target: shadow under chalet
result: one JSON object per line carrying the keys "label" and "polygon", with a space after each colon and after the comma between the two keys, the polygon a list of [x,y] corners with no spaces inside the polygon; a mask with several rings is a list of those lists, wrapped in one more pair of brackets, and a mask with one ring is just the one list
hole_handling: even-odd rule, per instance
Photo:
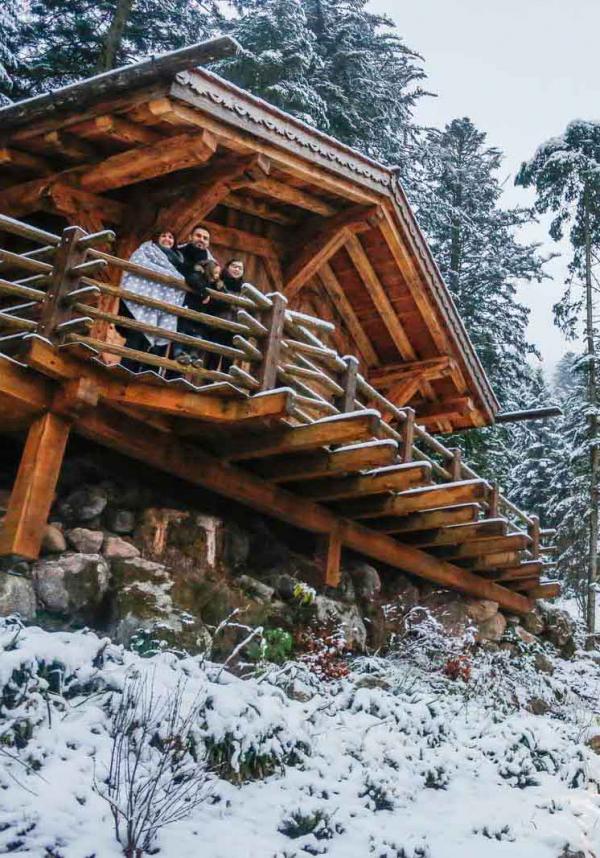
{"label": "shadow under chalet", "polygon": [[[537,518],[519,510],[432,435],[491,425],[499,409],[493,392],[394,172],[205,70],[202,65],[237,49],[233,40],[222,38],[130,66],[0,110],[0,432],[27,439],[0,533],[0,556],[37,557],[70,432],[311,533],[327,585],[337,586],[341,551],[347,548],[388,566],[476,597],[496,600],[505,611],[526,613],[536,598],[556,596],[559,585],[544,582],[544,536]],[[167,304],[168,311],[232,333],[232,345],[225,346],[205,336],[201,347],[234,360],[227,372],[182,366],[170,358],[128,351],[114,324],[155,333],[146,323],[118,317],[121,273],[137,269],[127,260],[134,249],[158,230],[171,228],[182,241],[200,220],[211,233],[211,247],[218,259],[243,258],[248,284],[239,296],[220,297],[235,307],[231,322]],[[141,269],[137,273],[185,290],[182,279]],[[121,358],[134,356],[147,370],[136,375],[119,365]],[[162,330],[167,340],[190,345],[187,335]]]}

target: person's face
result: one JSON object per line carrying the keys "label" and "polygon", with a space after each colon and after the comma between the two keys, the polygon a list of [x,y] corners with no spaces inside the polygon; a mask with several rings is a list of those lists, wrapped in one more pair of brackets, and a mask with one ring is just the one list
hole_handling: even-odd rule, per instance
{"label": "person's face", "polygon": [[244,264],[240,261],[234,261],[229,264],[228,269],[229,274],[236,279],[242,277],[244,272]]}
{"label": "person's face", "polygon": [[218,281],[220,279],[222,270],[220,266],[219,265],[215,265],[213,269],[213,271],[212,278],[214,282]]}
{"label": "person's face", "polygon": [[197,247],[201,249],[208,249],[210,242],[210,235],[208,231],[202,228],[198,228],[193,231],[191,236],[191,240],[193,244]]}
{"label": "person's face", "polygon": [[173,234],[170,232],[161,233],[158,239],[158,242],[161,247],[168,248],[172,248],[175,242]]}

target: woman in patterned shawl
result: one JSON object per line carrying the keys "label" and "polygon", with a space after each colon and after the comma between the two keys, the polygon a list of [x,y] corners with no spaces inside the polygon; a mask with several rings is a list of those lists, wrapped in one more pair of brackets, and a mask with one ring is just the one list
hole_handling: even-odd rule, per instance
{"label": "woman in patterned shawl", "polygon": [[[173,232],[166,231],[154,236],[152,240],[144,242],[130,257],[130,261],[143,266],[161,274],[166,274],[180,278],[183,265],[183,257],[175,247]],[[147,279],[137,274],[126,272],[121,283],[123,289],[147,297],[157,299],[178,306],[182,306],[186,294],[184,290]],[[165,311],[139,304],[130,299],[120,299],[119,315],[174,332],[177,332],[177,317]],[[167,339],[127,328],[123,326],[116,329],[125,337],[125,346],[164,357],[169,344]],[[147,367],[125,357],[121,364],[135,373]]]}

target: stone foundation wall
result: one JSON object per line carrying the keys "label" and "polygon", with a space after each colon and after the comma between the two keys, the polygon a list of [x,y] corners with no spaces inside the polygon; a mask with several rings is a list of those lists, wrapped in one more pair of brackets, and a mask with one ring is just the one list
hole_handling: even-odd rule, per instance
{"label": "stone foundation wall", "polygon": [[[146,481],[122,474],[110,457],[93,461],[86,457],[68,460],[44,536],[42,555],[35,563],[3,559],[0,576],[0,616],[16,612],[28,620],[52,627],[92,627],[125,644],[151,638],[193,653],[212,647],[213,657],[225,656],[247,632],[242,626],[293,630],[308,623],[325,628],[342,627],[348,645],[353,651],[383,650],[402,639],[418,622],[435,622],[446,634],[469,637],[483,647],[508,649],[534,642],[538,634],[546,637],[568,657],[575,650],[573,622],[561,612],[546,606],[523,618],[503,616],[495,602],[468,599],[389,569],[381,569],[350,555],[344,555],[341,586],[333,591],[322,588],[320,571],[311,558],[311,538],[305,534],[302,552],[281,527],[247,511],[215,514],[210,501],[192,504]],[[213,642],[213,630],[234,613],[235,619]],[[9,492],[0,489],[0,514]]]}

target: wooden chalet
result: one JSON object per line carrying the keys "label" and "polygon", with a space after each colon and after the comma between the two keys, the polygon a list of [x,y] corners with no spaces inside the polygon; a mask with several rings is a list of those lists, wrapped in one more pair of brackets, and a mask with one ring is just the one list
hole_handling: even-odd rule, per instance
{"label": "wooden chalet", "polygon": [[[233,40],[221,38],[112,72],[0,110],[0,335],[0,432],[28,432],[23,457],[0,534],[0,554],[36,557],[70,430],[315,534],[327,584],[338,582],[340,551],[345,548],[469,594],[497,600],[505,609],[523,614],[537,597],[555,595],[557,586],[539,583],[545,571],[539,521],[517,509],[431,435],[492,424],[498,404],[394,172],[207,71],[202,65],[237,49]],[[250,284],[238,300],[235,323],[169,306],[172,312],[233,333],[233,347],[202,340],[202,347],[234,359],[228,372],[184,369],[168,358],[135,353],[149,370],[136,376],[115,363],[129,354],[114,323],[149,331],[148,325],[118,317],[121,271],[135,269],[127,257],[158,229],[171,228],[183,241],[197,222],[205,223],[217,258],[243,257]],[[151,279],[185,288],[181,280],[141,270]],[[187,336],[173,333],[166,338],[191,345]]]}

